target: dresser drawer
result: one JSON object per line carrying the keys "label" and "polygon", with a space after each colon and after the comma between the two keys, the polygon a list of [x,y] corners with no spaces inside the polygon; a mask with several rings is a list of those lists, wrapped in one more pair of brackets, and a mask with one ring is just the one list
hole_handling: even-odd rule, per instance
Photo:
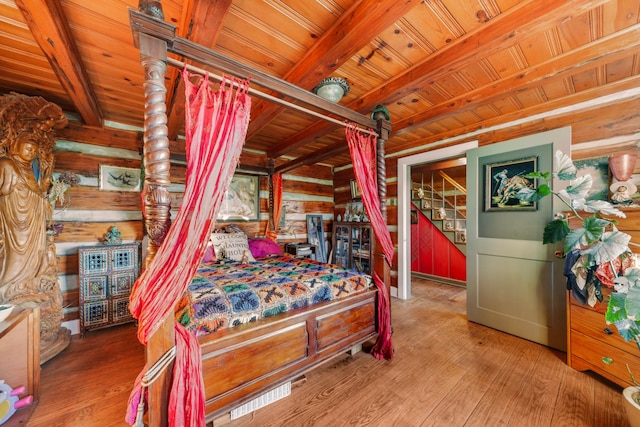
{"label": "dresser drawer", "polygon": [[577,332],[571,332],[571,340],[572,356],[582,359],[595,368],[628,383],[630,378],[626,365],[627,363],[633,372],[640,372],[640,360],[639,355],[640,350],[636,348],[634,353],[630,353],[615,347]]}
{"label": "dresser drawer", "polygon": [[[607,325],[603,314],[580,306],[570,305],[570,327],[572,331],[577,331],[588,336],[604,342],[610,345],[631,353],[636,353],[640,358],[640,350],[634,342],[626,342],[618,333],[614,325]],[[608,329],[611,333],[607,333],[604,329]]]}

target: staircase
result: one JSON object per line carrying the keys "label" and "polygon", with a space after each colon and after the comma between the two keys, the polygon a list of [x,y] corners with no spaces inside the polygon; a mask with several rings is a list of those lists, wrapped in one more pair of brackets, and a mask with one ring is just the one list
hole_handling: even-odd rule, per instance
{"label": "staircase", "polygon": [[465,252],[464,245],[466,245],[466,189],[442,171],[434,171],[427,181],[413,184],[412,201],[424,215],[446,235],[449,240]]}

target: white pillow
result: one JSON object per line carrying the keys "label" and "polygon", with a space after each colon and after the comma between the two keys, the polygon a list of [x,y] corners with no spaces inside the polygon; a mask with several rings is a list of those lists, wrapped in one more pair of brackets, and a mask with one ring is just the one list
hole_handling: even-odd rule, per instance
{"label": "white pillow", "polygon": [[246,234],[242,233],[212,233],[210,239],[213,245],[216,258],[223,258],[236,261],[241,261],[246,252],[249,262],[255,261],[255,259],[252,255],[249,246]]}

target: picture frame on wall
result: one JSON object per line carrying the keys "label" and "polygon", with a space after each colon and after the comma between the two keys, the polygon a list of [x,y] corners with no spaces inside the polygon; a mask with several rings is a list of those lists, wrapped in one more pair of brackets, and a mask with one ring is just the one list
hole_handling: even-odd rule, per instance
{"label": "picture frame on wall", "polygon": [[521,189],[527,187],[535,190],[537,184],[535,179],[525,178],[527,174],[537,171],[537,156],[503,162],[488,164],[485,168],[486,172],[484,185],[485,191],[485,211],[505,211],[509,210],[518,211],[528,211],[537,210],[537,202],[529,202],[520,200],[516,197],[516,193]]}
{"label": "picture frame on wall", "polygon": [[592,186],[585,196],[585,201],[595,201],[599,200],[604,201],[609,201],[609,188],[610,184],[609,169],[609,157],[599,157],[597,158],[593,158],[573,161],[577,171],[577,176],[581,176],[590,175],[592,178]]}
{"label": "picture frame on wall", "polygon": [[351,179],[350,183],[351,195],[352,199],[360,199],[361,197],[361,192],[358,186],[356,179]]}
{"label": "picture frame on wall", "polygon": [[316,246],[316,260],[322,262],[328,262],[327,257],[325,243],[325,236],[323,219],[322,215],[306,215],[307,229],[307,237],[308,243]]}
{"label": "picture frame on wall", "polygon": [[113,191],[136,192],[141,191],[142,186],[141,173],[141,169],[107,165],[100,165],[99,170],[99,190],[104,191]]}
{"label": "picture frame on wall", "polygon": [[467,240],[466,235],[466,230],[458,230],[460,231],[455,231],[454,240],[455,243],[458,244],[466,244]]}
{"label": "picture frame on wall", "polygon": [[251,221],[258,221],[260,212],[259,209],[259,176],[253,175],[235,174],[232,179],[228,189],[224,195],[222,203],[216,219],[222,222]]}
{"label": "picture frame on wall", "polygon": [[411,218],[410,223],[413,224],[418,224],[418,214],[417,210],[413,209],[411,211]]}

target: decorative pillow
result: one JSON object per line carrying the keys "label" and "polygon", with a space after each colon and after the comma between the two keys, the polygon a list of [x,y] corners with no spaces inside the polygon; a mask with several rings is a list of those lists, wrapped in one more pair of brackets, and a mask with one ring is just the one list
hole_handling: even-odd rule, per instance
{"label": "decorative pillow", "polygon": [[242,261],[246,251],[249,262],[255,261],[250,251],[248,243],[247,236],[243,233],[212,233],[210,239],[213,245],[216,259],[220,257],[236,261]]}
{"label": "decorative pillow", "polygon": [[213,244],[209,244],[206,249],[203,257],[202,262],[213,262],[216,260],[216,256],[214,250]]}
{"label": "decorative pillow", "polygon": [[270,239],[266,238],[261,238],[257,239],[249,239],[248,242],[252,255],[256,258],[264,257],[270,255],[281,255],[282,251],[278,244]]}

